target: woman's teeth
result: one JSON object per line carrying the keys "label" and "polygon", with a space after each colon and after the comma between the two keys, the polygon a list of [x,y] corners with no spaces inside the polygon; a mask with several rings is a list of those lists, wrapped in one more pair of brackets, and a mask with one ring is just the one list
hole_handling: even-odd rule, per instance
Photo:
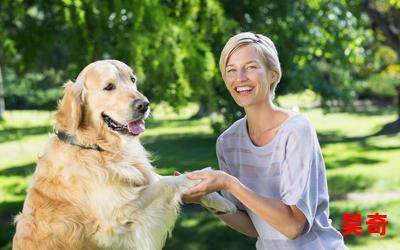
{"label": "woman's teeth", "polygon": [[237,93],[248,92],[249,92],[254,88],[249,87],[245,86],[247,87],[236,87],[235,90]]}

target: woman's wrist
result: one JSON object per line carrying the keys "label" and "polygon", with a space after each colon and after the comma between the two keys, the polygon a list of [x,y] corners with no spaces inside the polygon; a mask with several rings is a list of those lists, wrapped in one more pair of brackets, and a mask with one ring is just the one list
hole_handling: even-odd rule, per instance
{"label": "woman's wrist", "polygon": [[227,178],[225,183],[225,187],[224,189],[228,192],[232,193],[232,189],[233,190],[235,185],[237,184],[238,180],[237,178],[231,175],[227,174]]}

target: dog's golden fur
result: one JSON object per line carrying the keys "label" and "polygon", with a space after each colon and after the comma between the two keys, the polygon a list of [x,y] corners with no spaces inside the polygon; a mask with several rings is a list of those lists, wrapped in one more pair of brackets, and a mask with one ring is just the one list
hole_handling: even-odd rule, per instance
{"label": "dog's golden fur", "polygon": [[[133,102],[138,99],[145,99],[132,82],[133,74],[131,68],[121,62],[113,60],[104,60],[90,64],[81,72],[75,82],[68,82],[65,86],[65,92],[56,115],[56,131],[63,131],[74,137],[73,144],[61,140],[55,135],[51,136],[44,154],[40,156],[28,190],[22,213],[16,217],[16,233],[13,240],[13,249],[135,249],[146,250],[161,249],[168,233],[172,228],[176,218],[182,193],[197,182],[188,179],[184,176],[174,177],[160,177],[154,172],[147,153],[136,136],[117,132],[109,128],[102,117],[103,112],[122,124],[126,124],[136,117]],[[111,82],[116,87],[110,91],[103,89]]]}

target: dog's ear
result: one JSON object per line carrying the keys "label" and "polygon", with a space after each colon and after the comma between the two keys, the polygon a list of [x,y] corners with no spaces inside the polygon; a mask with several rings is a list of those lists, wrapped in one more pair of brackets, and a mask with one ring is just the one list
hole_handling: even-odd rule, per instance
{"label": "dog's ear", "polygon": [[72,81],[68,81],[64,86],[64,95],[62,99],[59,103],[58,110],[56,116],[56,129],[60,131],[66,131],[72,134],[74,134],[79,127],[81,123],[82,119],[82,108],[81,91],[77,89]]}

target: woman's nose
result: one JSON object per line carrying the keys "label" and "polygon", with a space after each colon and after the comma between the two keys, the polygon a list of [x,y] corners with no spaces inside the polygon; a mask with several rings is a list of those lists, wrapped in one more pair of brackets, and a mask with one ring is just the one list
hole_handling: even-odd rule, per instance
{"label": "woman's nose", "polygon": [[247,80],[247,76],[245,71],[243,70],[239,70],[237,76],[237,81],[241,81],[240,82]]}

